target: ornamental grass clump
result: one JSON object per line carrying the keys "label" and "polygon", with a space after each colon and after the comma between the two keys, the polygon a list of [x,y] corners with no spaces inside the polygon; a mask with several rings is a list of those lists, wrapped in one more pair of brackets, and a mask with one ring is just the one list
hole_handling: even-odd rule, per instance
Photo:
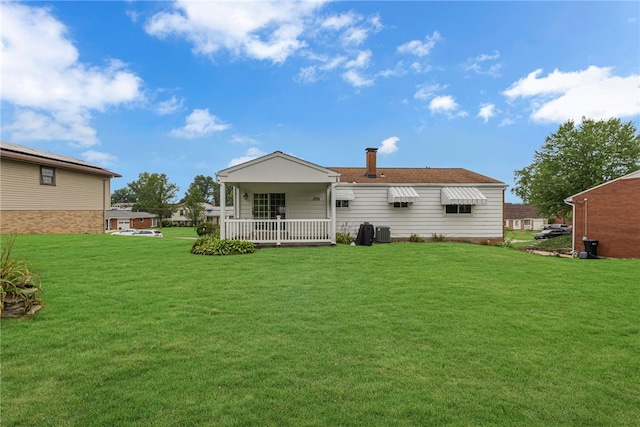
{"label": "ornamental grass clump", "polygon": [[254,243],[248,241],[238,240],[219,239],[213,236],[202,236],[192,245],[191,254],[212,255],[234,255],[254,253],[255,251],[255,247]]}
{"label": "ornamental grass clump", "polygon": [[28,268],[25,262],[11,257],[11,252],[16,239],[16,235],[10,235],[4,239],[0,256],[0,313],[1,317],[19,317],[35,314],[41,307],[40,290],[41,292],[40,278],[38,274],[33,274]]}

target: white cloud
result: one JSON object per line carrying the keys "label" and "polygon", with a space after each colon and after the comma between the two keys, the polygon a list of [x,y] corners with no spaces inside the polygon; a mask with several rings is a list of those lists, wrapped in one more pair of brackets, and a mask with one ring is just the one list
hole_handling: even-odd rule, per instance
{"label": "white cloud", "polygon": [[172,98],[165,101],[159,102],[155,109],[157,114],[162,115],[166,115],[174,113],[182,109],[184,104],[184,98],[178,99],[173,95]]}
{"label": "white cloud", "polygon": [[254,144],[252,145],[258,144],[258,141],[250,137],[242,135],[236,134],[234,134],[231,138],[231,142],[234,143],[243,145],[250,144]]}
{"label": "white cloud", "polygon": [[264,152],[257,148],[253,147],[247,150],[244,156],[234,158],[229,162],[228,167],[234,166],[257,158],[268,154]]}
{"label": "white cloud", "polygon": [[172,130],[171,135],[175,137],[191,139],[203,137],[212,133],[225,130],[231,127],[230,125],[223,122],[214,115],[210,114],[208,109],[194,109],[192,113],[186,118],[186,123],[184,127]]}
{"label": "white cloud", "polygon": [[459,111],[459,105],[455,101],[452,96],[448,95],[443,96],[438,96],[431,100],[428,107],[430,111],[434,114],[444,114],[450,118],[459,117],[463,117],[468,114],[464,111]]}
{"label": "white cloud", "polygon": [[496,109],[495,105],[490,103],[485,103],[487,104],[481,104],[479,112],[477,116],[477,117],[481,117],[484,121],[486,124],[490,118],[494,117],[496,113]]}
{"label": "white cloud", "polygon": [[112,165],[117,159],[117,157],[108,153],[93,150],[89,150],[81,153],[82,158],[88,162],[93,163],[98,165],[107,166]]}
{"label": "white cloud", "polygon": [[417,86],[418,89],[414,95],[414,99],[426,100],[434,96],[436,92],[446,89],[447,85],[432,84],[434,85],[421,84]]}
{"label": "white cloud", "polygon": [[559,123],[571,119],[578,122],[583,117],[594,119],[606,119],[614,117],[631,117],[640,115],[640,75],[636,74],[625,77],[612,75],[612,67],[603,67],[591,66],[585,70],[570,72],[561,72],[556,69],[545,77],[541,77],[542,69],[535,70],[525,77],[512,84],[503,94],[510,100],[521,98],[530,99],[531,119],[538,122],[546,122]]}
{"label": "white cloud", "polygon": [[426,41],[423,42],[419,40],[413,40],[403,44],[397,47],[397,52],[404,54],[411,54],[420,57],[427,56],[433,48],[438,41],[443,40],[438,31],[434,31],[434,33],[430,36],[425,37]]}
{"label": "white cloud", "polygon": [[185,0],[178,0],[173,4],[173,10],[157,13],[147,22],[145,29],[151,35],[161,38],[172,36],[181,36],[192,42],[195,54],[212,55],[221,50],[226,50],[237,56],[244,56],[255,59],[269,60],[275,63],[283,63],[290,55],[307,45],[302,36],[317,10],[323,6],[323,1],[277,2],[271,1],[249,2],[197,2]]}
{"label": "white cloud", "polygon": [[300,83],[312,83],[318,81],[318,75],[317,70],[315,66],[302,67],[294,80]]}
{"label": "white cloud", "polygon": [[343,79],[355,87],[362,87],[369,86],[373,85],[374,81],[373,79],[366,78],[357,71],[353,69],[347,71],[342,74]]}
{"label": "white cloud", "polygon": [[368,66],[370,62],[372,54],[370,50],[360,51],[355,59],[348,61],[344,66],[349,69],[356,68],[364,68]]}
{"label": "white cloud", "polygon": [[359,45],[365,42],[368,37],[369,33],[368,29],[360,28],[350,28],[346,30],[342,36],[342,41],[344,45]]}
{"label": "white cloud", "polygon": [[[12,119],[3,118],[4,129],[10,131],[12,140],[42,139],[46,140],[61,139],[84,146],[91,146],[99,143],[96,132],[90,125],[92,111],[104,111],[110,107],[143,100],[141,91],[142,79],[126,69],[125,63],[112,59],[106,66],[98,67],[79,62],[79,53],[68,37],[66,27],[52,15],[48,7],[32,7],[18,3],[3,3],[1,16],[2,38],[0,49],[0,71],[3,101],[11,104],[17,109]],[[31,118],[42,126],[38,129],[29,119]]]}
{"label": "white cloud", "polygon": [[398,150],[397,143],[399,142],[400,138],[396,136],[392,136],[382,141],[381,147],[379,148],[378,152],[382,154],[391,154],[397,151]]}
{"label": "white cloud", "polygon": [[487,75],[493,77],[499,77],[501,76],[500,72],[502,67],[502,63],[492,63],[500,58],[500,54],[497,50],[492,54],[481,54],[474,58],[468,59],[464,69],[467,71],[472,71],[479,75]]}
{"label": "white cloud", "polygon": [[337,15],[331,16],[327,18],[321,23],[321,27],[330,29],[335,30],[339,30],[343,28],[348,27],[352,25],[360,19],[357,15],[352,12],[348,12],[341,15]]}

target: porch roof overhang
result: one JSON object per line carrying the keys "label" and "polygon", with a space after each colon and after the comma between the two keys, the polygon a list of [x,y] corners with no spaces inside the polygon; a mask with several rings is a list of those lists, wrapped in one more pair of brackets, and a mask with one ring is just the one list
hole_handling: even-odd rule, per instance
{"label": "porch roof overhang", "polygon": [[441,205],[487,205],[487,198],[477,187],[459,187],[443,187],[441,190]]}
{"label": "porch roof overhang", "polygon": [[389,187],[388,192],[388,203],[396,203],[400,202],[405,203],[413,203],[419,200],[420,196],[413,187],[405,186],[398,186],[394,187]]}

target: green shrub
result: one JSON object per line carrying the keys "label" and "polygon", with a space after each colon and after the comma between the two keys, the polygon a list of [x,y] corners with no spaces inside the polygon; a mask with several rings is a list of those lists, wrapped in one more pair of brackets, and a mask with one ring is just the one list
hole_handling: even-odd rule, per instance
{"label": "green shrub", "polygon": [[206,222],[199,224],[196,228],[196,233],[200,236],[210,236],[219,237],[220,226],[219,225],[215,225],[207,222]]}
{"label": "green shrub", "polygon": [[345,244],[349,245],[353,242],[353,238],[350,233],[345,233],[337,232],[336,235],[336,243],[339,244]]}
{"label": "green shrub", "polygon": [[255,253],[255,246],[252,242],[240,240],[232,240],[224,239],[222,240],[213,236],[202,236],[192,245],[191,254],[212,255],[233,255]]}
{"label": "green shrub", "polygon": [[417,234],[413,233],[414,234],[411,234],[408,240],[410,241],[408,242],[420,243],[425,242],[425,239],[421,237]]}
{"label": "green shrub", "polygon": [[39,275],[31,273],[24,261],[16,260],[11,257],[11,251],[16,238],[15,235],[10,235],[4,240],[0,257],[0,315],[3,317],[19,317],[37,312],[41,307],[41,300],[39,294],[41,290],[40,279]]}
{"label": "green shrub", "polygon": [[172,227],[173,225],[173,224],[172,220],[169,219],[165,219],[161,221],[162,227]]}
{"label": "green shrub", "polygon": [[445,235],[444,234],[434,233],[432,235],[432,242],[446,242],[447,240]]}
{"label": "green shrub", "polygon": [[511,249],[516,249],[514,245],[513,244],[513,239],[508,238],[504,240],[505,241],[495,243],[495,246],[500,247]]}

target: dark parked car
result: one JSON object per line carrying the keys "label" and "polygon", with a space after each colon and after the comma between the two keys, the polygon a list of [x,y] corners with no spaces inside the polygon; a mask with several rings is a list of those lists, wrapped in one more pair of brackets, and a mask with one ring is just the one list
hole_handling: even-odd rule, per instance
{"label": "dark parked car", "polygon": [[534,237],[536,240],[553,238],[564,235],[569,235],[573,232],[571,227],[560,227],[558,228],[552,228],[546,229],[541,232],[534,234]]}

